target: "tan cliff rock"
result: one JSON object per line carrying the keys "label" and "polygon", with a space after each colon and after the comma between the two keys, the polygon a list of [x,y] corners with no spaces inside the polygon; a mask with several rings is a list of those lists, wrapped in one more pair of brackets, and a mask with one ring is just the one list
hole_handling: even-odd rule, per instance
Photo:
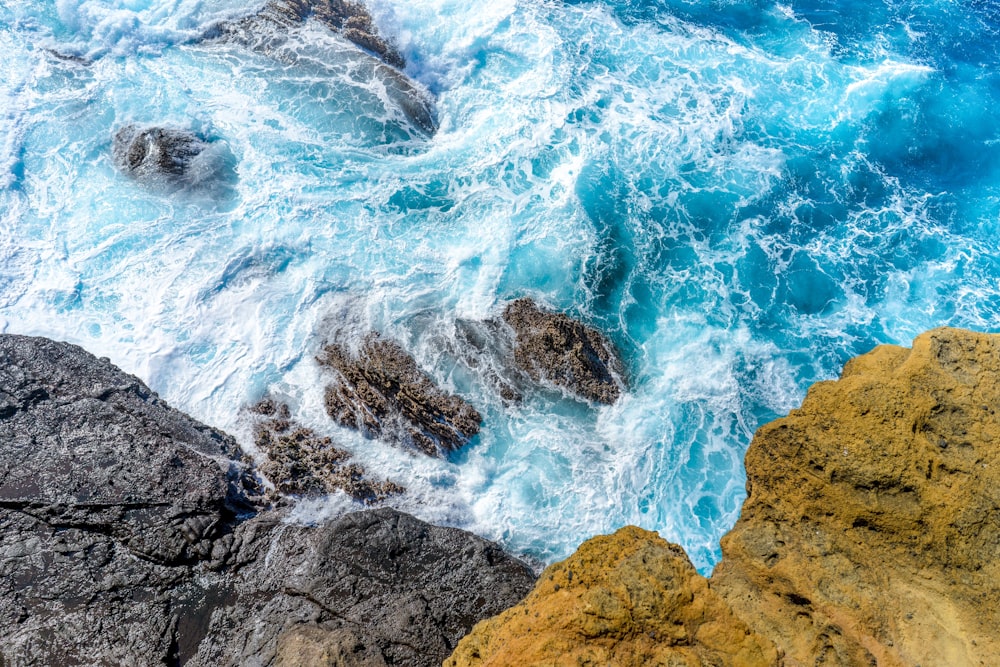
{"label": "tan cliff rock", "polygon": [[679,548],[634,527],[587,541],[567,560],[547,569],[528,598],[503,614],[480,623],[458,646],[445,665],[729,665],[958,667],[1000,665],[1000,414],[1000,336],[937,328],[916,338],[911,349],[884,345],[847,363],[840,380],[814,384],[800,409],[759,429],[746,455],[748,496],[737,524],[722,540],[723,559],[708,581],[696,574]]}

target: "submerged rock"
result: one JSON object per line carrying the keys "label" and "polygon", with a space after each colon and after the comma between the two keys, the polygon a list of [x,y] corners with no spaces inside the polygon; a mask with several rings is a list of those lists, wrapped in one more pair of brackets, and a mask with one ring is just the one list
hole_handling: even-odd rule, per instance
{"label": "submerged rock", "polygon": [[510,303],[503,312],[503,319],[515,332],[514,362],[536,381],[547,381],[588,400],[611,405],[618,399],[624,387],[622,365],[614,346],[599,332],[561,313],[553,313],[540,309],[531,298],[521,298]]}
{"label": "submerged rock", "polygon": [[389,65],[403,70],[406,62],[396,49],[380,36],[370,13],[362,3],[345,0],[271,0],[256,16],[256,20],[272,21],[288,27],[304,21],[313,18],[358,46],[376,55]]}
{"label": "submerged rock", "polygon": [[396,343],[371,334],[363,342],[356,355],[335,344],[326,345],[318,361],[338,374],[337,381],[326,389],[325,403],[328,414],[341,425],[358,429],[371,437],[385,437],[411,444],[428,455],[445,455],[463,446],[478,433],[483,417],[460,397],[441,391],[417,365],[414,359]]}
{"label": "submerged rock", "polygon": [[289,664],[319,646],[331,664],[347,664],[361,655],[390,664],[430,665],[439,663],[475,622],[514,603],[529,589],[533,578],[527,567],[484,540],[456,529],[437,528],[390,509],[360,512],[309,527],[290,522],[286,510],[263,507],[255,479],[233,439],[172,409],[137,379],[71,345],[36,338],[0,335],[0,655],[5,666],[40,664],[123,664],[254,665]]}
{"label": "submerged rock", "polygon": [[[327,67],[329,76],[346,69],[356,84],[367,88],[373,82],[390,99],[413,125],[426,135],[433,135],[438,128],[433,99],[430,94],[404,74],[405,60],[391,44],[380,36],[368,11],[363,4],[344,0],[272,0],[255,14],[214,26],[204,37],[239,44],[289,64],[304,63],[311,67],[320,66]],[[300,29],[308,19],[313,19],[351,44],[351,49],[334,50],[317,46],[301,38]]]}
{"label": "submerged rock", "polygon": [[268,458],[259,465],[260,472],[272,482],[279,493],[306,496],[328,494],[339,490],[366,504],[378,502],[406,490],[392,481],[371,479],[362,466],[350,462],[351,453],[334,445],[332,439],[291,421],[288,406],[266,399],[251,408],[250,412],[269,417],[254,424],[255,445]]}
{"label": "submerged rock", "polygon": [[884,345],[847,363],[840,380],[814,384],[800,409],[759,429],[746,455],[747,498],[736,526],[722,539],[722,560],[707,583],[692,572],[680,549],[634,527],[585,543],[567,562],[549,567],[525,603],[476,627],[458,646],[449,665],[501,665],[519,662],[561,663],[566,655],[594,664],[643,656],[646,664],[721,665],[794,665],[909,667],[916,665],[981,666],[995,664],[1000,648],[1000,391],[1000,336],[939,328],[917,337],[911,350]]}
{"label": "submerged rock", "polygon": [[112,137],[112,156],[117,169],[140,182],[148,184],[198,189],[214,188],[234,179],[228,153],[225,148],[206,141],[189,131],[163,127],[145,127],[134,124],[128,124],[118,129]]}

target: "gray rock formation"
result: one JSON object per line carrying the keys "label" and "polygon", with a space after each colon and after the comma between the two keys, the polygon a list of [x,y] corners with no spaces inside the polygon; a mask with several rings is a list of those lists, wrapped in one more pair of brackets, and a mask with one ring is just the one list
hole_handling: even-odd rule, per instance
{"label": "gray rock formation", "polygon": [[326,345],[318,361],[335,372],[335,381],[326,389],[325,402],[328,414],[341,425],[359,429],[370,437],[382,437],[411,444],[428,455],[446,455],[467,443],[479,430],[483,417],[460,397],[441,391],[417,365],[413,358],[396,343],[370,334],[355,354],[336,344]]}
{"label": "gray rock formation", "polygon": [[536,381],[549,382],[585,399],[607,404],[615,403],[624,388],[622,365],[615,347],[599,332],[561,313],[552,313],[539,308],[531,298],[521,298],[510,303],[504,310],[503,319],[515,332],[514,363]]}
{"label": "gray rock formation", "polygon": [[[206,39],[239,44],[289,64],[307,63],[312,67],[323,65],[328,68],[331,78],[346,66],[358,84],[376,81],[412,124],[430,136],[438,129],[433,98],[404,74],[405,60],[391,44],[380,36],[368,11],[363,4],[346,0],[271,0],[257,13],[213,26],[205,35]],[[316,21],[357,48],[347,52],[320,48],[301,37],[300,28],[308,19]]]}
{"label": "gray rock formation", "polygon": [[263,665],[296,663],[301,655],[322,655],[340,665],[367,655],[371,664],[439,664],[473,623],[516,602],[532,586],[531,571],[488,542],[459,530],[434,527],[389,509],[356,513],[312,528],[287,522],[285,509],[262,508],[254,475],[231,438],[170,408],[140,381],[74,346],[36,338],[4,335],[0,337],[0,653],[4,665],[133,665]]}
{"label": "gray rock formation", "polygon": [[187,130],[153,126],[146,127],[135,124],[127,124],[115,131],[112,140],[112,158],[117,168],[123,173],[144,184],[173,188],[208,190],[223,188],[235,181],[232,156],[224,145],[218,142],[208,142]]}

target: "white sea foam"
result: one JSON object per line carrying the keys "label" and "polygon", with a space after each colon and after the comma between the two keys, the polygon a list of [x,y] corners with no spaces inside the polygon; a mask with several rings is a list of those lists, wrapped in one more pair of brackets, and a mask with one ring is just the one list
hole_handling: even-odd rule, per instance
{"label": "white sea foam", "polygon": [[[397,88],[363,56],[345,56],[346,43],[309,25],[275,54],[253,53],[234,45],[189,43],[205,26],[240,9],[239,3],[63,0],[53,8],[32,2],[6,11],[0,48],[13,66],[0,85],[4,103],[0,163],[0,330],[69,339],[141,376],[174,405],[235,434],[252,451],[249,423],[239,407],[270,393],[289,403],[297,420],[334,438],[374,475],[395,479],[409,490],[392,504],[426,519],[469,528],[543,562],[566,556],[585,537],[636,522],[682,544],[703,571],[717,558],[717,539],[733,523],[743,497],[742,454],[758,424],[795,406],[810,381],[833,376],[845,358],[874,340],[902,341],[963,309],[966,321],[986,320],[990,285],[971,271],[948,314],[935,296],[953,273],[988,255],[988,248],[935,222],[935,196],[901,184],[852,145],[845,149],[830,132],[855,131],[894,94],[918,89],[933,72],[895,60],[870,70],[838,63],[819,38],[767,50],[667,17],[655,24],[624,24],[604,5],[378,0],[372,10],[384,33],[394,35],[417,85],[435,93],[439,131],[430,138],[405,118]],[[400,341],[441,385],[465,397],[485,414],[482,435],[450,461],[428,459],[334,426],[322,411],[325,377],[313,358],[325,338],[357,341],[372,328]],[[625,352],[632,390],[613,407],[588,406],[545,390],[529,394],[521,406],[505,406],[482,373],[462,362],[456,321],[496,318],[506,300],[525,293],[607,330]],[[111,131],[128,122],[171,124],[220,142],[235,157],[235,179],[221,196],[155,191],[118,174],[110,159]],[[295,516],[305,521],[356,507],[340,496],[301,504]],[[87,56],[88,64],[52,54]],[[906,252],[892,261],[893,243]]]}

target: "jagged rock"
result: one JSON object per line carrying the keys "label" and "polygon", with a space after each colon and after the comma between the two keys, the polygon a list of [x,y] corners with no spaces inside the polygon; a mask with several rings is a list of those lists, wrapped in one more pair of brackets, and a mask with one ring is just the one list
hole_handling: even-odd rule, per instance
{"label": "jagged rock", "polygon": [[[307,60],[312,63],[324,63],[331,68],[346,63],[355,78],[376,80],[412,123],[424,133],[431,135],[438,129],[433,98],[404,74],[405,60],[391,44],[380,36],[368,11],[363,4],[346,0],[272,0],[257,13],[213,26],[203,37],[239,44],[288,63],[299,62],[299,51],[308,51]],[[353,49],[355,58],[342,52],[310,50],[308,42],[296,39],[300,27],[311,17],[361,50]]]}
{"label": "jagged rock", "polygon": [[621,667],[644,667],[648,665],[692,665],[743,666],[775,664],[777,653],[770,641],[751,632],[729,609],[726,603],[709,589],[707,580],[696,572],[681,547],[667,542],[654,533],[628,526],[609,536],[595,537],[582,544],[571,557],[546,569],[528,598],[502,614],[477,625],[472,633],[461,641],[445,667],[464,665],[615,665]]}
{"label": "jagged rock", "polygon": [[319,359],[320,363],[336,372],[339,380],[328,387],[325,396],[327,413],[340,424],[360,430],[372,437],[385,437],[410,443],[428,455],[446,455],[462,446],[478,433],[483,417],[460,397],[441,391],[417,365],[413,358],[396,343],[372,334],[366,337],[356,355],[336,344],[327,345]]}
{"label": "jagged rock", "polygon": [[373,53],[386,63],[402,70],[405,66],[405,60],[396,50],[379,35],[369,12],[363,4],[346,0],[271,0],[258,15],[259,19],[272,21],[290,27],[311,18],[315,19],[360,47]]}
{"label": "jagged rock", "polygon": [[256,511],[251,498],[257,487],[245,466],[234,460],[241,452],[233,439],[170,408],[137,379],[74,346],[36,338],[0,335],[0,649],[11,664],[123,663],[128,655],[148,665],[169,657],[175,606],[191,594],[189,573],[196,562],[218,565],[216,545],[230,536],[241,516]]}
{"label": "jagged rock", "polygon": [[215,143],[206,141],[190,131],[164,127],[145,127],[134,124],[128,124],[119,128],[114,134],[112,140],[112,158],[119,170],[140,182],[148,184],[203,189],[216,188],[234,179],[227,150]]}
{"label": "jagged rock", "polygon": [[272,482],[280,493],[306,496],[331,493],[340,489],[354,498],[367,504],[379,502],[391,496],[403,493],[405,489],[392,481],[370,479],[361,465],[348,463],[351,453],[334,445],[331,438],[317,434],[313,430],[292,423],[287,405],[274,403],[272,399],[265,399],[251,408],[250,412],[271,417],[254,424],[255,445],[268,457],[258,467],[259,471]]}
{"label": "jagged rock", "polygon": [[510,303],[504,310],[503,319],[515,332],[514,362],[535,380],[547,381],[586,399],[611,405],[618,399],[624,387],[622,365],[614,346],[599,332],[560,313],[551,313],[539,308],[531,298],[521,298]]}
{"label": "jagged rock", "polygon": [[[912,667],[916,665],[983,666],[995,664],[1000,651],[1000,390],[1000,336],[939,328],[917,337],[911,350],[886,345],[848,362],[839,381],[816,383],[800,409],[759,429],[746,455],[748,497],[736,526],[722,540],[723,557],[705,588],[690,577],[667,573],[654,556],[620,559],[619,535],[588,541],[568,561],[547,571],[524,605],[480,625],[458,647],[448,665],[510,664],[509,656],[550,655],[551,646],[561,646],[562,654],[611,660],[636,650],[660,656],[644,664]],[[636,649],[635,643],[652,609],[656,618],[677,619],[686,630]],[[658,537],[626,529],[638,541],[635,554],[665,549]],[[717,639],[734,630],[733,617],[750,633],[718,644]],[[759,644],[762,652],[740,658],[731,648]],[[706,623],[692,630],[688,611],[703,610]],[[569,587],[569,571],[593,584]],[[664,596],[683,604],[663,607]],[[727,647],[731,655],[703,652]]]}
{"label": "jagged rock", "polygon": [[529,589],[533,578],[527,567],[484,540],[455,529],[437,528],[390,509],[355,513],[312,527],[290,523],[286,510],[261,507],[254,477],[231,438],[170,408],[137,379],[74,346],[36,338],[0,334],[0,652],[5,666],[44,664],[156,665],[161,664],[264,666],[320,650],[334,665],[362,656],[392,664],[437,665],[477,620],[514,603]]}

